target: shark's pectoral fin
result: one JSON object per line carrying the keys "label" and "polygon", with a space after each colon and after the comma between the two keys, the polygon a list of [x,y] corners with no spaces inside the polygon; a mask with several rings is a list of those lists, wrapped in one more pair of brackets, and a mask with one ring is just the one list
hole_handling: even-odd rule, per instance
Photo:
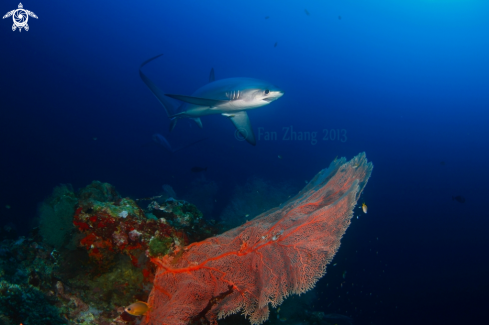
{"label": "shark's pectoral fin", "polygon": [[181,101],[200,106],[211,107],[212,107],[230,102],[227,100],[217,100],[202,98],[188,96],[180,95],[168,94],[164,94],[167,96]]}
{"label": "shark's pectoral fin", "polygon": [[196,117],[197,118],[190,118],[193,120],[197,123],[200,128],[203,128],[203,126],[200,118]]}
{"label": "shark's pectoral fin", "polygon": [[228,117],[231,120],[242,137],[249,143],[253,145],[256,145],[255,135],[251,126],[248,115],[245,111],[228,114],[226,113],[221,115]]}

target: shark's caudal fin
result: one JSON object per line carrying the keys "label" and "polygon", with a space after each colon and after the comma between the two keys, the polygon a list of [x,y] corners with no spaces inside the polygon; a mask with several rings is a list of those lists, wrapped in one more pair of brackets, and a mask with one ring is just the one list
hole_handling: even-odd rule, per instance
{"label": "shark's caudal fin", "polygon": [[222,115],[227,117],[231,120],[242,137],[249,143],[256,146],[256,142],[254,133],[252,128],[247,114],[244,110],[240,112],[227,114],[222,114]]}
{"label": "shark's caudal fin", "polygon": [[209,79],[209,83],[213,82],[214,80],[215,82],[215,75],[213,67],[210,72]]}
{"label": "shark's caudal fin", "polygon": [[143,62],[140,67],[139,69],[139,73],[141,78],[146,85],[152,92],[165,109],[165,112],[166,110],[168,116],[171,116],[175,114],[175,112],[173,104],[168,98],[166,98],[163,92],[145,75],[143,74],[141,70],[143,66],[144,66],[148,63],[163,55],[164,54],[160,54]]}

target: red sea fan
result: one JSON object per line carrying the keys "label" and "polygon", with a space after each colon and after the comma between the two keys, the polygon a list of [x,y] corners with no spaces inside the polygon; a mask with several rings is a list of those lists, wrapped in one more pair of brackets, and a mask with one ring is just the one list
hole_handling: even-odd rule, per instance
{"label": "red sea fan", "polygon": [[279,207],[264,213],[243,225],[220,235],[188,246],[179,252],[152,260],[157,266],[153,289],[149,299],[151,309],[143,321],[144,325],[181,325],[200,322],[215,324],[218,319],[241,311],[254,324],[262,324],[269,316],[268,304],[278,307],[288,295],[303,293],[311,289],[326,272],[326,266],[332,259],[340,245],[340,240],[350,223],[352,212],[373,168],[363,153],[348,162],[343,158],[331,163],[329,168],[322,171],[297,195]]}

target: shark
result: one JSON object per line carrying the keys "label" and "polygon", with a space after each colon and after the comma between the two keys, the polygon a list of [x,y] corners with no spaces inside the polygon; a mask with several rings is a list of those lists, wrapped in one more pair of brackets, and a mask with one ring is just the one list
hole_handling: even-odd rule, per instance
{"label": "shark", "polygon": [[[248,116],[247,111],[267,105],[283,96],[284,92],[270,83],[259,79],[239,77],[222,79],[216,80],[213,67],[208,77],[210,82],[198,89],[189,96],[176,94],[170,94],[162,92],[141,70],[146,64],[164,55],[160,54],[143,62],[140,67],[139,72],[141,78],[146,85],[152,92],[165,109],[170,119],[170,132],[174,129],[178,120],[184,118],[189,118],[195,121],[201,128],[203,127],[200,118],[207,115],[218,114],[228,118],[234,125],[242,138],[252,145],[256,145],[256,139]],[[176,108],[170,98],[178,100],[181,104]]]}

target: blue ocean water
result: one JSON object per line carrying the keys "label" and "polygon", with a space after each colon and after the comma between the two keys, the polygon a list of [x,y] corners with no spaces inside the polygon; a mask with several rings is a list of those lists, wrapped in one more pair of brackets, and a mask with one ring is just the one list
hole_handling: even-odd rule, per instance
{"label": "blue ocean water", "polygon": [[[78,189],[95,180],[111,183],[125,196],[140,197],[155,195],[164,184],[170,184],[177,194],[188,192],[197,179],[218,184],[207,218],[219,219],[237,186],[256,176],[275,185],[285,181],[299,189],[337,156],[350,158],[363,151],[376,167],[361,199],[370,207],[366,216],[358,209],[341,247],[326,275],[318,284],[313,310],[350,316],[356,324],[452,324],[485,322],[488,315],[487,206],[489,174],[486,167],[489,156],[489,3],[477,0],[345,1],[206,1],[184,0],[176,2],[147,1],[131,2],[23,2],[24,8],[33,11],[39,18],[29,18],[29,31],[12,31],[11,17],[0,22],[0,135],[1,143],[0,178],[0,225],[13,223],[20,234],[26,235],[37,215],[38,204],[60,183],[70,183]],[[167,93],[188,95],[208,82],[210,69],[214,67],[216,78],[251,77],[269,81],[286,92],[279,100],[248,113],[257,139],[256,147],[235,138],[235,128],[225,117],[214,115],[202,118],[203,130],[192,121],[180,120],[172,134],[165,111],[139,77],[139,64],[162,52],[163,56],[144,67],[144,73]],[[206,137],[206,140],[172,154],[152,144],[152,134],[162,133],[175,148]],[[2,15],[18,6],[14,1],[1,1]],[[190,172],[196,166],[208,169],[203,173]],[[275,140],[266,137],[273,132],[278,136]],[[451,199],[462,195],[464,203]],[[297,131],[297,139],[286,136]],[[301,133],[311,138],[300,140]]]}

